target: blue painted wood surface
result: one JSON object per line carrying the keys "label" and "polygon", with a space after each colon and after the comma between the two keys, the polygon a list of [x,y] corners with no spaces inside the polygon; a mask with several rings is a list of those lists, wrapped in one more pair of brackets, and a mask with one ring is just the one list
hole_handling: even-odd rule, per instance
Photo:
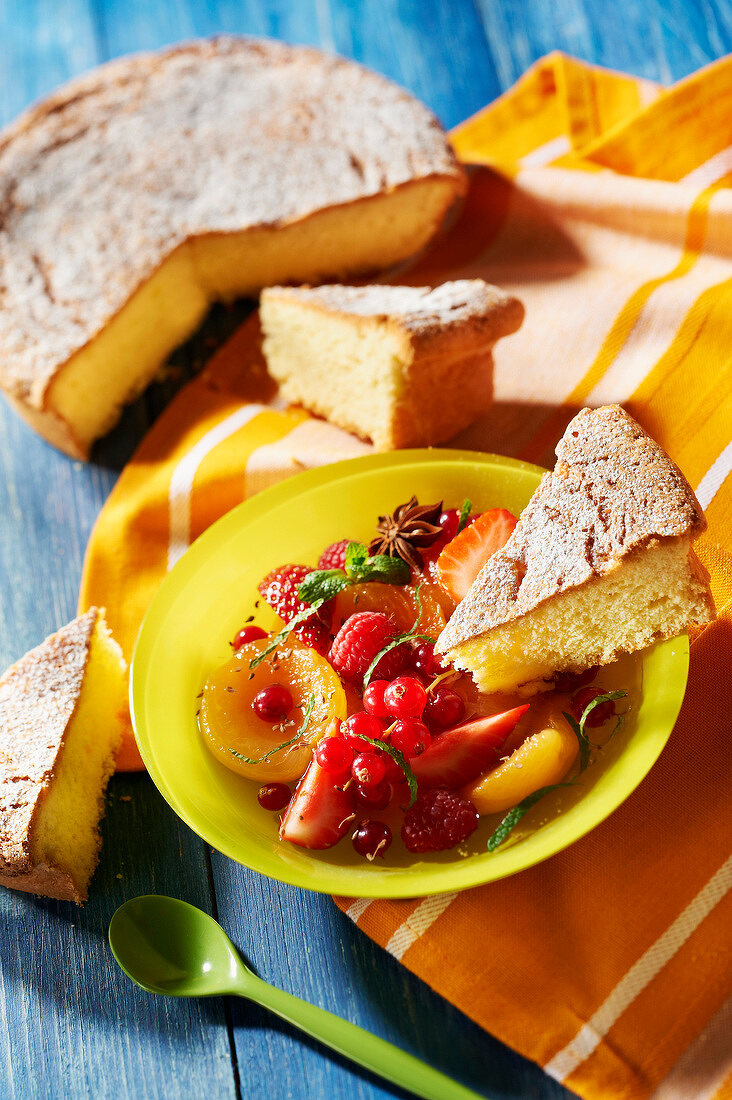
{"label": "blue painted wood surface", "polygon": [[[172,893],[215,913],[262,976],[403,1046],[490,1097],[555,1098],[570,1095],[534,1067],[480,1030],[362,935],[325,897],[301,892],[255,875],[215,853],[178,821],[145,776],[118,776],[108,792],[102,861],[85,909],[1,891],[0,900],[0,1097],[185,1097],[317,1098],[363,1100],[402,1095],[315,1046],[253,1006],[242,1003],[165,1001],[141,993],[118,972],[105,943],[109,917],[120,902],[141,892]],[[726,0],[544,0],[164,0],[0,0],[0,124],[68,77],[121,53],[160,46],[187,37],[226,31],[271,36],[325,47],[363,61],[413,90],[451,127],[508,87],[534,59],[557,47],[592,61],[669,82],[732,49],[732,8]],[[74,614],[83,552],[91,526],[127,455],[175,387],[170,382],[156,385],[125,413],[121,426],[97,449],[93,464],[73,463],[46,445],[0,403],[0,666],[4,666]],[[211,336],[223,338],[246,310],[218,307],[198,336],[174,357],[184,377],[210,353]]]}

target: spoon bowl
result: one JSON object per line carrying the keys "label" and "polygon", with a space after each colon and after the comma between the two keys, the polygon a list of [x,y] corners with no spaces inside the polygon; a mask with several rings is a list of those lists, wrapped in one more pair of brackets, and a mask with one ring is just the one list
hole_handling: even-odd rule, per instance
{"label": "spoon bowl", "polygon": [[235,948],[221,927],[212,917],[188,903],[164,896],[148,895],[132,899],[121,906],[112,917],[109,928],[109,941],[114,957],[127,976],[143,989],[156,994],[181,997],[218,995],[239,990],[239,985],[251,972],[244,964]]}

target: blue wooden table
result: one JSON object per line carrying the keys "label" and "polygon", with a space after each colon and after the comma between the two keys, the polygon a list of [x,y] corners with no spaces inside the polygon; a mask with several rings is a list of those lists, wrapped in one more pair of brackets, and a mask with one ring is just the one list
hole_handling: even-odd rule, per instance
{"label": "blue wooden table", "polygon": [[[490,1097],[566,1097],[569,1093],[471,1023],[360,933],[325,897],[295,890],[249,872],[214,852],[179,822],[145,776],[117,776],[109,787],[101,864],[85,909],[4,891],[0,895],[0,1097],[177,1097],[358,1100],[401,1095],[244,1003],[166,1001],[143,994],[118,972],[105,942],[109,918],[121,901],[143,892],[170,893],[213,912],[263,977],[388,1038]],[[239,32],[322,46],[364,62],[406,86],[428,103],[449,128],[480,108],[513,82],[532,61],[553,48],[668,83],[732,49],[732,6],[724,0],[510,0],[0,0],[0,124],[68,77],[119,54],[218,32]],[[170,383],[156,385],[127,411],[119,428],[95,452],[93,464],[74,463],[45,444],[0,402],[0,663],[3,667],[74,615],[83,553],[92,524],[124,461],[170,394]],[[201,334],[175,356],[185,375],[210,352],[211,336],[223,339],[244,312],[216,309]]]}

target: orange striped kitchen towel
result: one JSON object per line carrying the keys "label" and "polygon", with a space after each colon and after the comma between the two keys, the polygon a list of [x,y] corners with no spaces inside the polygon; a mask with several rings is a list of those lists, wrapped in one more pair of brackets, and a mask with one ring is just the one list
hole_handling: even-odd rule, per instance
{"label": "orange striped kitchen towel", "polygon": [[[510,92],[453,133],[456,149],[471,171],[471,188],[458,222],[406,278],[415,285],[478,275],[501,285],[526,302],[525,327],[496,350],[495,406],[456,443],[551,464],[553,447],[577,407],[620,401],[668,451],[688,476],[708,514],[709,529],[697,546],[710,573],[720,618],[693,642],[687,700],[668,747],[640,788],[607,821],[564,853],[511,879],[465,893],[411,901],[337,900],[361,928],[467,1014],[584,1097],[671,1100],[732,1096],[730,935],[732,867],[729,804],[732,541],[732,58],[722,60],[668,90],[553,54],[535,65]],[[194,538],[221,513],[256,490],[295,471],[361,453],[367,446],[322,422],[280,406],[263,374],[255,319],[245,325],[157,422],[120,478],[94,529],[86,561],[80,606],[101,603],[128,654],[145,607],[161,578]],[[135,767],[135,747],[127,745],[125,763]]]}

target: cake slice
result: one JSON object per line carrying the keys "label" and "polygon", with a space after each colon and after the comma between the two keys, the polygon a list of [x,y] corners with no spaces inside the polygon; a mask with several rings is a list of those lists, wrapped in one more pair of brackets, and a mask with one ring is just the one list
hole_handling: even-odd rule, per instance
{"label": "cake slice", "polygon": [[429,445],[447,440],[480,416],[491,405],[493,389],[492,347],[500,337],[519,329],[524,313],[522,303],[479,279],[448,282],[436,288],[386,285],[270,288],[262,292],[260,310],[268,370],[279,383],[284,397],[373,442],[378,450]]}
{"label": "cake slice", "polygon": [[116,60],[76,79],[24,113],[0,135],[0,384],[17,410],[52,443],[73,456],[86,457],[92,442],[115,424],[123,404],[142,391],[171,351],[196,329],[214,301],[257,295],[261,287],[284,282],[318,282],[383,270],[421,250],[436,233],[453,201],[466,190],[466,178],[436,117],[408,92],[359,64],[318,50],[266,40],[222,36]]}
{"label": "cake slice", "polygon": [[582,410],[570,423],[556,450],[558,460],[553,472],[545,474],[505,546],[488,560],[438,639],[435,652],[470,674],[484,693],[542,690],[557,671],[578,672],[595,665],[602,665],[714,618],[714,606],[706,573],[693,551],[692,542],[706,527],[703,512],[684,476],[664,452],[618,405]]}
{"label": "cake slice", "polygon": [[113,769],[127,710],[126,666],[120,649],[106,628],[103,613],[94,607],[23,656],[0,678],[0,884],[15,889],[79,903],[87,899],[88,885],[96,865],[101,842],[98,828],[104,809],[104,791]]}

